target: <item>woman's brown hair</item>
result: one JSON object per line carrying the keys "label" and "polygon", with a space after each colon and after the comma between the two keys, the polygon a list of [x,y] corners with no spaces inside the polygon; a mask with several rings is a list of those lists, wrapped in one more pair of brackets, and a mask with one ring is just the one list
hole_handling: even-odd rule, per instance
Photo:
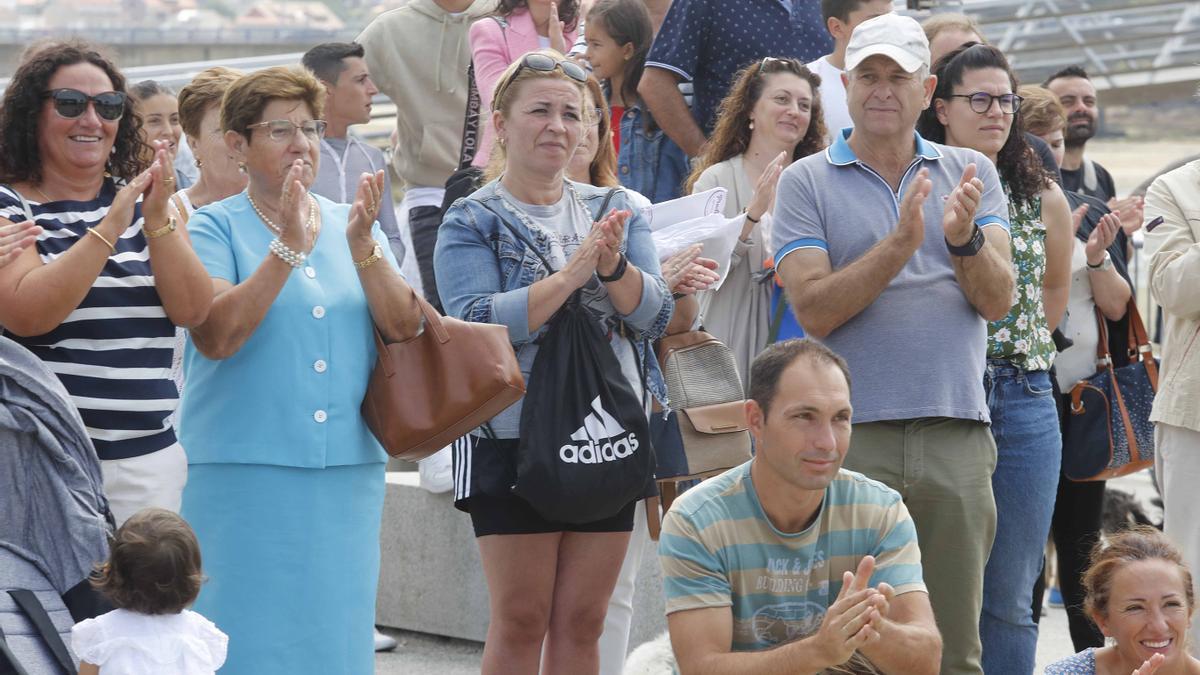
{"label": "woman's brown hair", "polygon": [[[599,81],[593,76],[589,76],[587,83],[587,91],[594,105],[590,106],[586,105],[587,98],[585,94],[585,114],[589,117],[589,122],[597,124],[598,146],[589,167],[590,183],[598,187],[615,187],[620,185],[616,175],[617,165],[617,157],[612,138],[611,113]],[[590,120],[592,115],[599,115],[599,120]],[[598,111],[586,109],[595,107]]]}
{"label": "woman's brown hair", "polygon": [[299,66],[276,66],[257,71],[239,78],[230,84],[222,100],[221,125],[223,131],[234,131],[244,135],[249,142],[252,135],[249,126],[258,122],[263,111],[272,100],[294,100],[304,103],[313,117],[320,120],[323,110],[325,89],[311,72]]}
{"label": "woman's brown hair", "polygon": [[689,193],[701,174],[709,167],[745,153],[749,146],[752,133],[750,126],[750,114],[762,95],[767,75],[778,73],[790,73],[808,82],[813,94],[810,122],[806,133],[794,150],[792,160],[794,161],[819,151],[826,146],[826,133],[819,93],[821,78],[798,60],[790,58],[770,58],[745,66],[736,74],[733,86],[719,106],[716,126],[711,137],[684,186],[684,192]]}
{"label": "woman's brown hair", "polygon": [[185,134],[192,138],[199,138],[202,120],[207,111],[214,105],[219,107],[223,97],[230,85],[242,76],[241,72],[221,66],[216,66],[200,72],[185,86],[180,91],[178,97],[180,124]]}
{"label": "woman's brown hair", "polygon": [[[9,183],[27,182],[40,183],[43,176],[38,140],[40,114],[45,102],[43,96],[56,72],[61,68],[87,62],[103,71],[110,81],[113,91],[126,93],[126,80],[113,62],[100,53],[97,47],[79,40],[42,43],[27,50],[22,61],[5,89],[3,101],[0,105],[0,182]],[[133,178],[145,167],[140,159],[149,148],[140,138],[140,120],[133,108],[132,101],[127,101],[118,125],[112,152],[105,169],[115,177],[128,180]]]}
{"label": "woman's brown hair", "polygon": [[203,580],[200,548],[193,529],[178,514],[159,508],[146,508],[134,514],[116,532],[108,560],[97,567],[90,580],[93,586],[119,608],[150,615],[175,614],[191,605],[198,596]]}
{"label": "woman's brown hair", "polygon": [[1107,616],[1108,604],[1114,577],[1121,569],[1130,564],[1144,561],[1159,560],[1177,565],[1181,573],[1189,616],[1194,608],[1194,596],[1192,576],[1180,552],[1165,534],[1156,529],[1146,526],[1136,526],[1109,536],[1105,540],[1096,544],[1091,553],[1089,566],[1082,578],[1082,584],[1085,592],[1084,611],[1088,617]]}
{"label": "woman's brown hair", "polygon": [[1044,87],[1033,85],[1027,85],[1019,88],[1018,93],[1023,99],[1020,112],[1023,130],[1039,136],[1051,133],[1065,127],[1067,118],[1065,110],[1056,95]]}

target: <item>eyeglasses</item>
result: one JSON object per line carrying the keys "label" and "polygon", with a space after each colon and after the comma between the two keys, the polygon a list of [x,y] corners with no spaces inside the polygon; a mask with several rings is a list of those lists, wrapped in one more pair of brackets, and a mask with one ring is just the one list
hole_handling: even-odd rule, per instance
{"label": "eyeglasses", "polygon": [[605,113],[604,108],[600,107],[595,107],[588,111],[590,116],[587,120],[588,126],[597,127],[601,125],[602,119]]}
{"label": "eyeglasses", "polygon": [[298,124],[286,119],[279,119],[248,125],[246,129],[263,128],[267,129],[269,139],[273,142],[281,143],[290,141],[294,136],[296,129],[300,130],[309,141],[318,142],[322,139],[326,129],[326,122],[322,120],[311,120]]}
{"label": "eyeglasses", "polygon": [[951,94],[947,98],[963,98],[968,100],[972,111],[978,114],[986,114],[992,107],[993,101],[998,102],[1001,113],[1006,114],[1014,114],[1019,111],[1023,97],[1013,94],[992,95],[985,92],[977,92],[972,94]]}
{"label": "eyeglasses", "polygon": [[762,74],[765,67],[770,63],[778,63],[783,65],[786,69],[791,70],[792,66],[791,62],[785,59],[768,56],[763,59],[760,63],[755,76]]}
{"label": "eyeglasses", "polygon": [[113,121],[120,119],[124,114],[127,97],[126,93],[113,91],[105,92],[92,96],[78,90],[69,88],[59,88],[42,93],[42,99],[52,98],[55,112],[61,117],[68,119],[75,119],[83,115],[88,106],[89,102],[93,104],[96,114],[104,120]]}
{"label": "eyeglasses", "polygon": [[526,68],[539,72],[552,72],[557,69],[561,69],[566,76],[581,83],[586,83],[588,76],[585,70],[575,62],[565,59],[557,59],[547,55],[534,52],[525,54],[520,61],[518,66],[507,80],[503,80],[495,92],[492,103],[493,111],[503,98],[503,94],[511,83],[517,79],[521,71]]}

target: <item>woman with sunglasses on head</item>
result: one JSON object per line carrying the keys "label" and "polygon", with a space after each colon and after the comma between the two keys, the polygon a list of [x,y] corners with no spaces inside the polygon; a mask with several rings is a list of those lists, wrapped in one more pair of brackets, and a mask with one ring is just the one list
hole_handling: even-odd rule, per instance
{"label": "woman with sunglasses on head", "polygon": [[[475,82],[480,97],[481,111],[492,109],[492,95],[501,76],[511,64],[528,52],[549,48],[564,56],[575,41],[580,8],[580,0],[499,0],[493,14],[472,24],[469,33]],[[481,134],[473,165],[484,169],[490,160],[495,134],[490,124],[481,121]]]}
{"label": "woman with sunglasses on head", "polygon": [[773,255],[770,249],[771,215],[780,174],[793,162],[825,148],[826,133],[819,97],[820,78],[798,60],[768,57],[739,71],[727,97],[722,101],[715,130],[684,188],[693,194],[717,187],[727,188],[724,216],[742,218],[742,227],[731,257],[727,277],[720,289],[701,294],[700,302],[705,328],[733,350],[744,389],[748,389],[750,364],[767,343],[772,320],[772,278],[763,274]]}
{"label": "woman with sunglasses on head", "polygon": [[[169,198],[175,189],[171,149],[160,141],[145,155],[135,114],[128,104],[124,79],[113,64],[84,42],[63,42],[40,48],[21,64],[7,88],[0,117],[0,228],[29,221],[43,228],[36,242],[0,271],[0,326],[55,370],[78,407],[99,455],[108,502],[119,523],[143,507],[156,506],[178,511],[187,474],[185,454],[170,420],[179,396],[169,374],[176,326],[191,327],[206,319],[213,292],[202,265],[189,245],[187,232],[169,212]],[[138,158],[154,157],[148,169]]]}
{"label": "woman with sunglasses on head", "polygon": [[242,77],[228,86],[220,105],[225,144],[249,178],[245,191],[198,209],[189,220],[194,246],[208,273],[215,300],[206,321],[191,329],[185,362],[186,384],[181,411],[183,441],[188,447],[190,477],[181,512],[197,532],[211,581],[201,592],[196,607],[231,636],[225,673],[367,673],[373,670],[373,628],[386,455],[362,419],[360,408],[376,356],[375,330],[388,343],[409,339],[420,329],[420,310],[375,219],[382,198],[383,173],[361,175],[353,205],[334,203],[309,192],[319,164],[324,87],[303,68],[272,67]]}
{"label": "woman with sunglasses on head", "polygon": [[922,137],[935,142],[976,149],[995,163],[1009,199],[1012,256],[1016,274],[1016,299],[1006,318],[990,323],[985,381],[998,460],[991,480],[998,514],[994,544],[985,569],[983,613],[981,617],[982,661],[984,672],[1033,672],[1037,639],[1030,600],[1036,578],[1040,574],[1057,488],[1061,456],[1061,437],[1049,371],[1056,351],[1050,335],[1064,314],[1069,294],[1073,237],[1071,213],[1065,196],[1025,141],[1020,122],[1020,102],[1016,79],[1001,51],[987,45],[969,43],[943,56],[934,66],[937,84],[931,105],[922,114],[917,127]]}
{"label": "woman with sunglasses on head", "polygon": [[[569,181],[565,172],[589,125],[583,69],[551,50],[530,52],[508,68],[497,83],[491,120],[496,136],[500,176],[450,208],[440,230],[435,256],[441,298],[448,313],[461,319],[507,325],[522,371],[529,377],[547,325],[578,291],[581,304],[619,365],[620,376],[645,403],[652,396],[665,403],[665,386],[653,354],[640,345],[661,335],[671,320],[673,301],[661,275],[648,224],[624,191]],[[483,673],[537,673],[541,663],[546,672],[598,673],[598,641],[603,629],[606,610],[630,537],[637,500],[618,506],[615,515],[584,524],[553,521],[509,489],[516,479],[518,439],[531,433],[521,425],[523,408],[536,392],[531,381],[526,398],[489,421],[486,432],[478,432],[467,451],[456,456],[456,507],[470,512],[489,589],[491,616],[483,659]],[[611,192],[610,211],[598,213]]]}

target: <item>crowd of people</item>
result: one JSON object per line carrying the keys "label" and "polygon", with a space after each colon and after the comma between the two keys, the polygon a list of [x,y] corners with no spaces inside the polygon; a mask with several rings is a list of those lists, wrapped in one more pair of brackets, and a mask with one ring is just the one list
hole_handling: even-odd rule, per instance
{"label": "crowd of people", "polygon": [[[70,642],[81,673],[371,673],[386,455],[359,412],[380,344],[405,342],[423,329],[418,295],[460,321],[505,325],[527,387],[524,398],[442,452],[452,462],[454,505],[471,517],[490,598],[483,673],[621,673],[629,644],[635,577],[654,512],[654,467],[688,448],[648,439],[701,418],[677,407],[654,342],[702,329],[728,347],[754,458],[690,487],[663,513],[659,549],[669,631],[677,672],[1033,673],[1050,538],[1076,653],[1047,673],[1200,673],[1191,572],[1200,565],[1200,505],[1190,479],[1200,471],[1200,292],[1200,162],[1163,174],[1142,197],[1119,197],[1111,174],[1084,153],[1099,124],[1097,89],[1078,65],[1023,87],[1006,57],[967,15],[935,14],[921,24],[881,0],[560,0],[413,0],[374,19],[354,42],[314,45],[298,64],[246,73],[210,67],[176,92],[155,81],[130,83],[98,46],[54,40],[27,48],[0,103],[0,322],[4,336],[42,361],[70,396],[96,452],[115,533],[91,583],[112,611],[77,616]],[[1104,481],[1065,478],[1072,387],[1095,374],[1098,349],[1120,367],[1139,355],[1129,340],[1132,237],[1144,225],[1151,294],[1165,314],[1159,387],[1151,413],[1166,527],[1100,535]],[[736,236],[720,261],[700,244],[659,252],[650,226],[653,205],[719,188],[721,217]],[[354,134],[380,92],[397,105],[389,157]],[[583,391],[583,420],[561,413]]]}

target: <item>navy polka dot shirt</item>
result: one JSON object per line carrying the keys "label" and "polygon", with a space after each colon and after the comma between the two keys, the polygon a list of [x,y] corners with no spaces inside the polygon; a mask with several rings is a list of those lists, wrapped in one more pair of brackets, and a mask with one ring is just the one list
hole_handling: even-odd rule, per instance
{"label": "navy polka dot shirt", "polygon": [[729,89],[736,71],[747,64],[759,61],[768,56],[797,58],[805,64],[832,51],[832,40],[823,25],[819,0],[674,0],[648,56],[647,66],[667,69],[694,83],[693,115],[706,135],[711,134],[718,105]]}

